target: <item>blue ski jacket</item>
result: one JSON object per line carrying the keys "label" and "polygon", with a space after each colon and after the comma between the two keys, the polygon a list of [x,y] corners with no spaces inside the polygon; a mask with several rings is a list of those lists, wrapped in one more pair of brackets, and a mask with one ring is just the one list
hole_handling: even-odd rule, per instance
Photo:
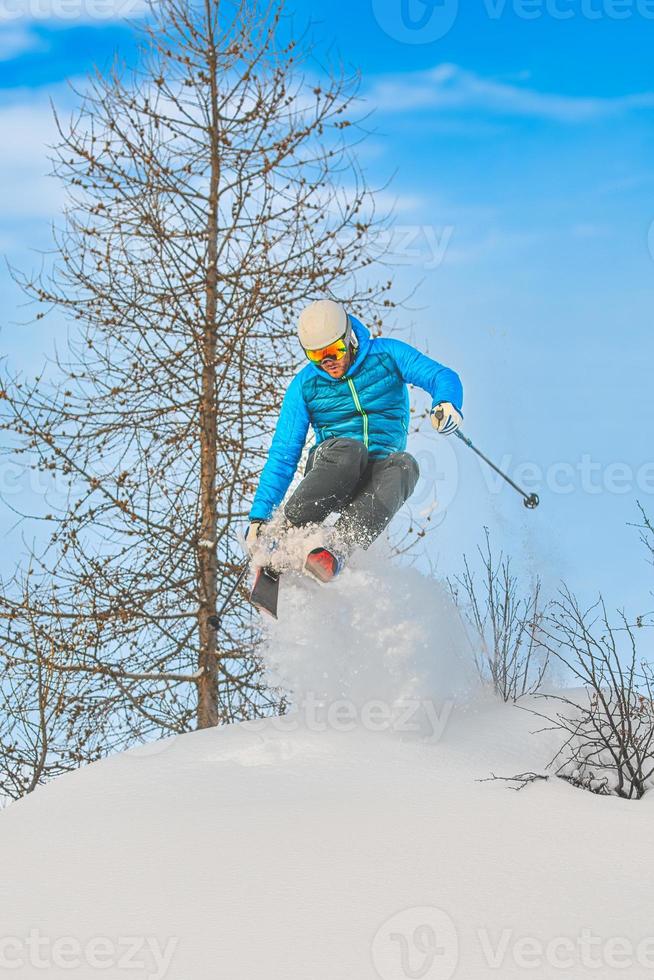
{"label": "blue ski jacket", "polygon": [[316,445],[331,437],[344,437],[362,440],[372,456],[382,458],[406,448],[410,417],[408,383],[422,388],[432,396],[433,405],[449,400],[460,411],[463,398],[462,385],[456,373],[402,341],[385,338],[372,338],[367,328],[350,315],[358,346],[353,363],[342,378],[334,379],[316,365],[308,363],[293,379],[284,398],[279,419],[250,513],[250,520],[267,520],[283,499],[294,477],[304,446],[309,426],[313,428]]}

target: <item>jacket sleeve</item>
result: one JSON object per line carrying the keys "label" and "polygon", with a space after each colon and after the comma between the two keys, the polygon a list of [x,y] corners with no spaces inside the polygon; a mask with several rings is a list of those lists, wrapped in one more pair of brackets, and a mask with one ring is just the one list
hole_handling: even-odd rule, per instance
{"label": "jacket sleeve", "polygon": [[250,513],[250,520],[267,520],[283,499],[294,477],[304,446],[309,425],[309,413],[304,399],[300,378],[296,377],[291,383],[284,398],[278,421],[267,459],[262,471],[258,487]]}
{"label": "jacket sleeve", "polygon": [[404,382],[420,387],[432,396],[432,407],[440,402],[447,401],[460,411],[463,403],[463,388],[457,373],[422,353],[410,345],[396,339],[382,338],[376,342],[392,356]]}

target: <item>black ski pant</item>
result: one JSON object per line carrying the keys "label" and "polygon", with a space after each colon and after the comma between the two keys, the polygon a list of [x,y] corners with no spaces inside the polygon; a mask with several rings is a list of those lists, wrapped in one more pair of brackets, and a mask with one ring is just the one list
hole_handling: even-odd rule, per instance
{"label": "black ski pant", "polygon": [[400,452],[381,458],[370,456],[364,442],[347,438],[331,438],[320,444],[310,455],[304,477],[285,506],[285,515],[290,524],[297,526],[323,522],[332,512],[341,513],[335,528],[339,536],[349,546],[359,545],[366,548],[380,535],[400,508],[412,494],[419,476],[419,466],[410,453]]}

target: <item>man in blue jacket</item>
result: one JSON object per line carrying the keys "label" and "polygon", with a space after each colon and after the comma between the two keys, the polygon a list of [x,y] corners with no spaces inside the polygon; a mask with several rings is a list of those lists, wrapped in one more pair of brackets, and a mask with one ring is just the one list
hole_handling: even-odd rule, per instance
{"label": "man in blue jacket", "polygon": [[293,527],[322,522],[332,513],[339,513],[335,534],[347,550],[356,544],[366,548],[378,537],[415,488],[419,473],[417,461],[405,451],[410,420],[407,384],[417,385],[432,396],[431,424],[443,436],[455,432],[461,422],[462,388],[458,375],[399,339],[372,338],[368,330],[339,304],[331,300],[317,300],[301,313],[298,334],[309,363],[295,377],[287,390],[269,453],[252,506],[246,544],[253,551],[259,533],[284,498],[296,472],[310,425],[316,437],[303,478],[284,506],[284,517]]}

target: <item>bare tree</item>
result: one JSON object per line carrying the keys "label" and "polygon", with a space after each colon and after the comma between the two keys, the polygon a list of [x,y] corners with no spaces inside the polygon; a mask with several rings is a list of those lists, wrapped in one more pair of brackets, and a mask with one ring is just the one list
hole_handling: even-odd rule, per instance
{"label": "bare tree", "polygon": [[480,585],[465,555],[464,572],[449,581],[451,593],[471,631],[477,669],[483,681],[491,684],[495,693],[505,701],[515,701],[540,689],[548,669],[548,654],[541,641],[540,631],[546,609],[541,600],[541,583],[537,578],[529,592],[521,593],[519,579],[513,572],[511,559],[500,552],[497,557],[493,554],[488,529],[485,529],[485,546],[478,549],[483,571]]}
{"label": "bare tree", "polygon": [[[79,695],[62,708],[77,715],[77,762],[136,739],[205,727],[275,709],[275,697],[261,685],[256,634],[244,589],[237,593],[216,633],[211,622],[241,568],[238,528],[247,511],[286,383],[297,368],[293,328],[298,305],[319,295],[336,295],[378,329],[390,285],[368,284],[365,271],[379,257],[374,198],[356,162],[356,142],[365,135],[354,119],[357,79],[342,74],[318,81],[303,75],[298,42],[279,42],[284,1],[161,0],[143,30],[140,64],[131,73],[118,64],[106,75],[96,72],[69,123],[56,116],[60,140],[53,150],[54,173],[69,189],[65,220],[38,276],[14,273],[42,316],[61,314],[70,325],[68,338],[33,380],[5,371],[0,383],[0,428],[6,433],[8,451],[65,488],[32,517],[52,530],[3,586],[0,604],[0,668],[10,685],[25,685],[19,670],[28,671],[30,691],[40,670],[50,685],[73,678]],[[51,747],[54,766],[68,764],[65,752]]]}
{"label": "bare tree", "polygon": [[542,629],[544,642],[551,655],[563,665],[582,686],[579,692],[541,695],[561,708],[547,719],[567,736],[551,765],[556,767],[557,774],[584,788],[629,799],[642,798],[654,776],[654,669],[638,657],[635,628],[622,614],[620,627],[611,624],[602,598],[588,610],[583,610],[574,596],[565,588]]}

